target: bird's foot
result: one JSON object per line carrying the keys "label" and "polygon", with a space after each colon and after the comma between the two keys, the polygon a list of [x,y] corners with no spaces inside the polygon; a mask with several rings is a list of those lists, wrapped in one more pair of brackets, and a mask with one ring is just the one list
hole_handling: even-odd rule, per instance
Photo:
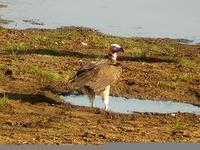
{"label": "bird's foot", "polygon": [[106,104],[105,108],[105,111],[108,111],[108,106]]}
{"label": "bird's foot", "polygon": [[91,104],[92,109],[94,106],[93,101]]}

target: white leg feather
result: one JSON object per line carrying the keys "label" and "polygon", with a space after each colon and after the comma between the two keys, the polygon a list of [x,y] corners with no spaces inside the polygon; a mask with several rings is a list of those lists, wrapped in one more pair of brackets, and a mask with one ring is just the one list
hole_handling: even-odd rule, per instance
{"label": "white leg feather", "polygon": [[108,85],[102,93],[101,96],[103,101],[105,105],[105,110],[108,111],[109,95],[110,89],[110,85]]}

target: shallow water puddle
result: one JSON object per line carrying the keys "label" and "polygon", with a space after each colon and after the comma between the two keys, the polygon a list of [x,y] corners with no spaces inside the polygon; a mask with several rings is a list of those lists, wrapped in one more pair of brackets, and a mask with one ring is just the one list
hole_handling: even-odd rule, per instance
{"label": "shallow water puddle", "polygon": [[[192,105],[192,104],[179,103],[170,101],[160,101],[146,100],[132,99],[128,99],[121,97],[114,97],[110,96],[109,109],[110,111],[129,114],[136,112],[143,112],[162,113],[174,113],[178,112],[187,113],[200,114],[200,107]],[[89,106],[90,108],[90,103],[86,95],[70,95],[68,96],[59,96],[62,98],[67,102],[71,103],[73,105],[85,106]],[[104,108],[104,105],[102,101],[100,96],[96,96],[96,98],[94,102],[94,107],[103,108]]]}

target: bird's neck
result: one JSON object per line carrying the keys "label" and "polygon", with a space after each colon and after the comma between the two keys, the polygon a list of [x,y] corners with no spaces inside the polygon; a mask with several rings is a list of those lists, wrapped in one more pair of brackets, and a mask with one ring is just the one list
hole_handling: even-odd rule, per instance
{"label": "bird's neck", "polygon": [[117,58],[117,53],[116,52],[114,53],[110,53],[109,56],[110,60],[115,62]]}

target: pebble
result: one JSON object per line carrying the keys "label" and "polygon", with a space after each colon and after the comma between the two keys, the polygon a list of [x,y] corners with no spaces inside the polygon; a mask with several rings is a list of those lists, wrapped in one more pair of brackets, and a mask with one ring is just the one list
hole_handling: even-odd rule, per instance
{"label": "pebble", "polygon": [[87,46],[88,44],[84,42],[82,42],[81,43],[83,46]]}
{"label": "pebble", "polygon": [[171,114],[171,116],[175,117],[177,115],[175,114]]}

